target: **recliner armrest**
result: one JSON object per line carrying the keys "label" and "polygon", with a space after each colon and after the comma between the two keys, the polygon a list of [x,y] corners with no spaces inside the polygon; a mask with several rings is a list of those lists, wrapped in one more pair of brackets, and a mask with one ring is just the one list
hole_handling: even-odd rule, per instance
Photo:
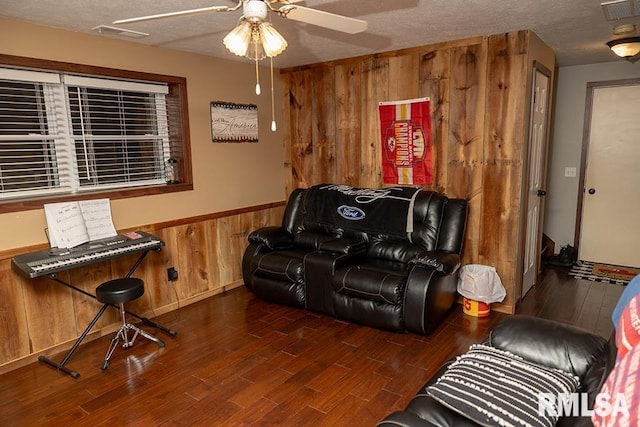
{"label": "recliner armrest", "polygon": [[409,264],[417,265],[434,268],[439,271],[447,275],[452,274],[457,271],[460,266],[460,258],[459,254],[442,251],[431,251],[415,256],[409,260]]}
{"label": "recliner armrest", "polygon": [[490,333],[490,345],[513,353],[535,363],[569,372],[582,378],[596,360],[604,357],[607,350],[607,340],[575,326],[537,317],[521,315],[515,315],[503,319]]}
{"label": "recliner armrest", "polygon": [[389,415],[383,420],[376,425],[376,427],[437,427],[437,425],[425,420],[417,415],[411,412],[405,411],[398,411]]}
{"label": "recliner armrest", "polygon": [[261,228],[250,233],[247,241],[260,243],[272,250],[291,248],[293,245],[293,237],[282,227],[271,226]]}
{"label": "recliner armrest", "polygon": [[356,236],[344,236],[323,242],[319,246],[318,250],[341,254],[353,254],[361,251],[364,252],[367,247],[367,242]]}

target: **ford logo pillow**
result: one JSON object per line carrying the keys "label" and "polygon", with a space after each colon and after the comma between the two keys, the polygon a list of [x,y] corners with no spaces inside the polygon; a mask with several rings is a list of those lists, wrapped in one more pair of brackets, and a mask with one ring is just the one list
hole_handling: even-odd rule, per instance
{"label": "ford logo pillow", "polygon": [[348,220],[360,220],[365,218],[365,213],[360,208],[345,205],[341,205],[343,206],[338,207],[337,211],[339,215]]}

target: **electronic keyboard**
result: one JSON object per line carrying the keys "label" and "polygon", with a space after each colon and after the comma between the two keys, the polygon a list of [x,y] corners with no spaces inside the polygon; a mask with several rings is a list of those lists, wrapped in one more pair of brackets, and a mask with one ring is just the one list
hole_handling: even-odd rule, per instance
{"label": "electronic keyboard", "polygon": [[146,232],[138,231],[131,233],[88,242],[70,249],[53,248],[15,256],[12,260],[12,267],[22,275],[32,278],[49,275],[61,271],[99,262],[117,257],[139,252],[153,250],[160,250],[164,244],[162,240]]}

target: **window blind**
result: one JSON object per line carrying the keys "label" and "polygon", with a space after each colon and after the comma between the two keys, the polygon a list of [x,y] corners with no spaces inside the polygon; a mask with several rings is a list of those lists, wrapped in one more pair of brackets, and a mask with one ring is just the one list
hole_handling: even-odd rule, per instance
{"label": "window blind", "polygon": [[19,193],[22,197],[65,190],[68,180],[60,179],[59,166],[68,164],[68,151],[60,144],[65,135],[65,118],[64,109],[59,108],[54,100],[62,94],[59,76],[46,73],[0,69],[0,198],[14,197]]}
{"label": "window blind", "polygon": [[23,197],[46,194],[161,184],[165,183],[165,162],[172,154],[169,138],[167,104],[168,85],[164,84],[59,74],[16,69],[0,68],[0,199]]}
{"label": "window blind", "polygon": [[131,185],[143,185],[156,184],[164,182],[165,147],[168,143],[165,102],[162,94],[90,87],[67,86],[74,150],[77,162],[80,189],[88,187],[109,187],[127,183]]}

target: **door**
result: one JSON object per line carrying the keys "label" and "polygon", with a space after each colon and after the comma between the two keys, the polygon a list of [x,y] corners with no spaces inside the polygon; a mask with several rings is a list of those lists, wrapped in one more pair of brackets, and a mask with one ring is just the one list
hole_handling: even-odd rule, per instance
{"label": "door", "polygon": [[534,81],[532,87],[533,93],[529,142],[529,151],[527,191],[527,210],[525,240],[522,296],[523,298],[535,283],[540,266],[540,250],[542,234],[542,199],[545,194],[544,185],[544,176],[548,112],[549,76],[536,68],[534,75]]}
{"label": "door", "polygon": [[640,223],[637,218],[640,207],[640,122],[638,113],[640,109],[640,81],[636,80],[632,85],[629,81],[617,86],[592,86],[590,91],[591,99],[591,113],[588,121],[586,159],[584,167],[582,206],[579,237],[578,253],[581,260],[636,267],[640,266]]}

